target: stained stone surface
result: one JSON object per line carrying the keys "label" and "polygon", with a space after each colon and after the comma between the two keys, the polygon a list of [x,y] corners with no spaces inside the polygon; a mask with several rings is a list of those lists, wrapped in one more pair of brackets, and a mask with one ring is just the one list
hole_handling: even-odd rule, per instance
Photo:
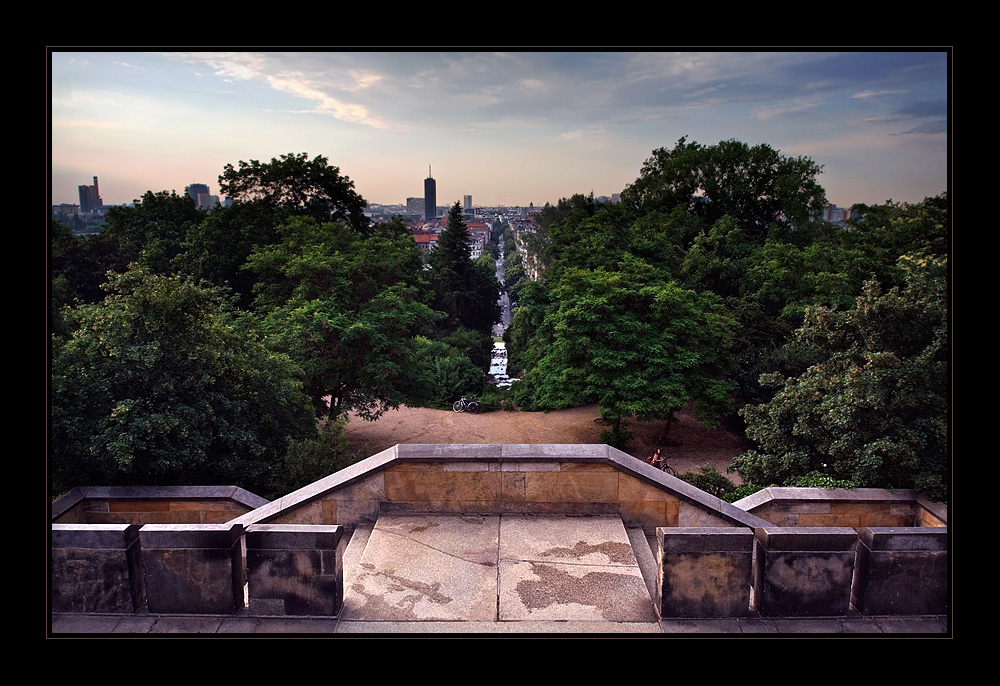
{"label": "stained stone surface", "polygon": [[494,621],[496,616],[496,570],[500,522],[498,516],[382,515],[376,524],[360,561],[356,577],[346,584],[343,619],[348,620],[383,621]]}
{"label": "stained stone surface", "polygon": [[357,576],[346,584],[343,619],[347,621],[532,621],[536,620],[630,622],[656,622],[653,605],[620,517],[529,516],[382,515],[376,524],[358,566]]}
{"label": "stained stone surface", "polygon": [[619,517],[504,516],[501,526],[499,590],[499,617],[501,621],[541,620],[635,622],[656,621],[653,605],[623,523]]}

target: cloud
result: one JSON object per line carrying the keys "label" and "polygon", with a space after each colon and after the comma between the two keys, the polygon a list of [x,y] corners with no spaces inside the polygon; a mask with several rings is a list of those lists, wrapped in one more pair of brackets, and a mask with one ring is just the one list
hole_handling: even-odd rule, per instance
{"label": "cloud", "polygon": [[856,93],[851,96],[852,99],[868,99],[880,97],[895,96],[907,95],[910,91],[902,90],[889,90],[875,91],[868,90]]}
{"label": "cloud", "polygon": [[238,53],[167,53],[167,57],[193,63],[204,63],[214,70],[215,76],[243,81],[262,80],[275,90],[312,102],[312,107],[296,110],[295,112],[328,115],[345,122],[360,124],[378,129],[389,128],[385,122],[371,114],[367,107],[357,102],[351,102],[337,95],[363,92],[383,80],[380,75],[369,71],[328,69],[302,70],[282,68],[282,54]]}
{"label": "cloud", "polygon": [[945,133],[947,130],[947,120],[939,120],[937,121],[923,123],[906,131],[890,135],[935,134]]}

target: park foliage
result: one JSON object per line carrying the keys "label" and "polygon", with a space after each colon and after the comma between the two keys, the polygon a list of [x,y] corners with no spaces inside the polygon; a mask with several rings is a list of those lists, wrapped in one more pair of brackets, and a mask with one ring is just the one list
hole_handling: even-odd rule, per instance
{"label": "park foliage", "polygon": [[708,146],[681,139],[674,147],[655,150],[616,204],[578,194],[542,208],[530,232],[494,227],[505,236],[503,256],[496,245],[478,262],[469,258],[467,220],[456,202],[433,255],[424,257],[401,220],[373,224],[353,183],[325,158],[297,154],[226,165],[218,182],[233,204],[200,211],[186,195],[149,191],[131,206],[111,209],[99,234],[77,235],[55,220],[51,232],[51,472],[56,490],[82,484],[233,483],[274,496],[350,462],[342,427],[350,415],[371,421],[402,404],[445,407],[462,394],[482,392],[499,306],[493,260],[502,258],[514,317],[505,334],[509,375],[518,379],[502,406],[543,411],[597,402],[608,443],[627,448],[631,422],[659,422],[666,442],[677,411],[691,407],[705,424],[744,432],[753,448],[732,463],[744,482],[762,484],[826,483],[918,489],[945,500],[949,481],[948,420],[949,356],[948,260],[951,241],[947,194],[908,205],[856,206],[846,226],[818,219],[826,200],[814,161],[731,140]]}

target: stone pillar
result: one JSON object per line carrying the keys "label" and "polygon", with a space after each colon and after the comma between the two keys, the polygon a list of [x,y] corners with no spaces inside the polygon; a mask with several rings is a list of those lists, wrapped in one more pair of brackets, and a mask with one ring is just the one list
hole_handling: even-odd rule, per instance
{"label": "stone pillar", "polygon": [[146,524],[139,531],[148,608],[153,613],[214,614],[232,614],[244,608],[243,591],[242,526],[222,524],[186,525]]}
{"label": "stone pillar", "polygon": [[792,528],[755,528],[756,560],[754,578],[754,599],[756,607],[762,616],[782,617],[803,616],[843,616],[850,612],[851,590],[857,545],[857,534],[851,527],[796,527]]}
{"label": "stone pillar", "polygon": [[740,617],[749,614],[754,534],[750,529],[736,527],[728,528],[691,527],[676,528],[657,528],[660,597],[655,601],[662,617]]}
{"label": "stone pillar", "polygon": [[946,527],[921,527],[917,528],[863,528],[859,530],[858,560],[855,575],[854,603],[857,610],[868,615],[946,614],[948,606],[948,536]]}
{"label": "stone pillar", "polygon": [[343,596],[343,582],[342,551],[339,545],[343,537],[343,528],[339,526],[317,525],[251,525],[246,532],[247,582],[249,609],[250,615],[296,615],[337,616],[342,608]]}
{"label": "stone pillar", "polygon": [[111,613],[132,613],[144,603],[138,540],[138,526],[125,524],[52,524],[51,556],[52,610],[56,612]]}

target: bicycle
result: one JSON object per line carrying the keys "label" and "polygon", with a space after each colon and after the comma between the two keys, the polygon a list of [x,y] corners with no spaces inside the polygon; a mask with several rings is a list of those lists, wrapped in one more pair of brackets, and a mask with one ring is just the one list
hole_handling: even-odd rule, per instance
{"label": "bicycle", "polygon": [[664,472],[668,473],[673,476],[676,476],[674,469],[670,467],[665,458],[660,455],[660,449],[657,449],[653,456],[646,460],[647,464],[649,464]]}
{"label": "bicycle", "polygon": [[454,412],[466,412],[474,414],[478,413],[480,409],[480,405],[474,396],[467,399],[464,396],[453,404],[453,408]]}

